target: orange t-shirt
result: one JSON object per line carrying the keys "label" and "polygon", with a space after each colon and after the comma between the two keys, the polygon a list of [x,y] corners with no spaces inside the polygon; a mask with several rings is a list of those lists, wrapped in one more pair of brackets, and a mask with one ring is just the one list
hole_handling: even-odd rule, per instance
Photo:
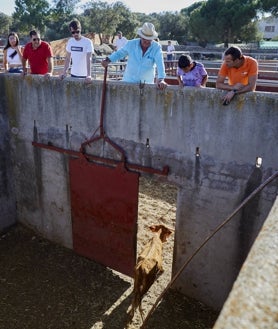
{"label": "orange t-shirt", "polygon": [[240,84],[247,85],[248,83],[248,78],[249,76],[253,76],[258,74],[258,65],[257,61],[253,58],[249,56],[243,56],[244,60],[244,62],[242,66],[238,68],[228,68],[224,61],[222,65],[219,72],[219,76],[223,76],[228,77],[228,84],[233,85],[237,83],[242,83]]}

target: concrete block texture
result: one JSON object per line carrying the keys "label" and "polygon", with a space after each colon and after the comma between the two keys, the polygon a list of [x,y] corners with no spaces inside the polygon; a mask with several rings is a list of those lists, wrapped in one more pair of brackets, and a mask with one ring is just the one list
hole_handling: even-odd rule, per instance
{"label": "concrete block texture", "polygon": [[[239,95],[227,106],[222,105],[223,91],[209,88],[183,88],[168,86],[165,91],[160,91],[153,85],[128,84],[117,81],[107,81],[105,104],[102,104],[103,81],[97,80],[86,86],[83,80],[68,78],[62,81],[55,77],[47,80],[40,76],[27,76],[23,79],[18,75],[0,74],[0,82],[3,92],[2,97],[5,101],[1,107],[5,129],[10,137],[9,146],[11,169],[1,170],[15,182],[12,197],[16,202],[16,214],[19,221],[31,226],[51,240],[72,248],[72,232],[68,159],[71,155],[48,149],[32,146],[33,141],[65,150],[79,152],[82,143],[100,134],[102,108],[104,134],[124,150],[126,162],[159,169],[169,165],[169,174],[165,179],[179,188],[177,208],[173,275],[200,244],[240,203],[247,196],[277,169],[278,159],[277,145],[278,135],[278,94],[256,92]],[[278,184],[276,180],[268,186],[238,214],[234,220],[201,252],[176,282],[175,288],[219,310],[225,301],[242,264],[276,198]],[[119,160],[119,155],[103,139],[86,147],[85,153]],[[262,165],[256,166],[257,157],[262,158]]]}

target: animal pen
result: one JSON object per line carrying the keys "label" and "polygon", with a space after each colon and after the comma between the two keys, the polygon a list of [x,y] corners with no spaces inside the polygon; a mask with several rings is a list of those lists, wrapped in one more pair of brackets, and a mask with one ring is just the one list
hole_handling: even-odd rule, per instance
{"label": "animal pen", "polygon": [[[109,131],[97,136],[92,131],[92,126],[99,133],[100,99],[103,88],[102,81],[94,81],[88,86],[70,78],[62,81],[55,77],[48,81],[36,76],[28,76],[23,80],[16,76],[1,74],[0,79],[0,88],[5,92],[0,94],[1,126],[1,191],[2,227],[18,222],[31,227],[50,240],[72,249],[76,240],[72,233],[72,221],[73,215],[81,222],[80,212],[86,205],[77,172],[82,171],[81,178],[84,182],[92,170],[92,177],[85,183],[93,194],[103,187],[102,200],[107,200],[111,192],[108,187],[97,183],[91,188],[90,180],[98,179],[99,172],[108,177],[110,169],[117,174],[111,178],[112,185],[122,184],[123,167],[136,176],[128,187],[132,187],[133,204],[137,203],[135,189],[140,202],[140,186],[155,181],[175,188],[175,201],[166,207],[154,220],[169,216],[175,229],[174,259],[170,261],[171,274],[176,275],[185,262],[216,227],[253,191],[277,170],[277,154],[274,147],[277,143],[277,94],[257,92],[238,96],[225,110],[220,101],[222,93],[214,89],[178,89],[171,85],[163,92],[157,91],[154,86],[141,86],[109,81],[107,85],[104,122]],[[239,211],[232,222],[217,234],[179,277],[172,287],[216,310],[221,309],[238,274],[243,256],[247,254],[272,206],[277,194],[277,181],[273,181],[260,192],[249,206]],[[70,280],[70,275],[76,273],[70,284],[76,296],[80,295],[87,301],[91,316],[91,324],[99,322],[106,323],[106,327],[113,328],[111,321],[115,314],[125,315],[129,300],[123,292],[128,290],[124,282],[132,279],[125,275],[121,281],[106,268],[104,272],[93,269],[94,276],[85,279],[69,261],[67,275],[60,281]],[[8,280],[4,271],[10,268],[10,274],[23,273],[15,264],[1,268],[1,280]],[[150,320],[165,316],[162,302]],[[36,256],[38,266],[33,266],[37,273],[45,268],[44,263]],[[118,228],[115,224],[109,233],[116,235],[124,227],[120,221]],[[122,304],[114,305],[115,293],[123,296]],[[71,302],[73,317],[80,318],[79,311],[74,310],[74,298]],[[122,161],[122,153],[116,148],[117,144],[127,155],[128,161]],[[140,220],[140,204],[132,210]],[[70,203],[77,195],[74,215]],[[125,272],[129,274],[134,260],[126,266]],[[80,282],[82,288],[74,291],[74,282]],[[118,195],[117,202],[122,202],[121,190],[116,188]],[[190,308],[176,305],[171,311]],[[187,315],[180,324],[184,325],[191,315]],[[112,203],[107,216],[113,216]],[[104,301],[96,289],[103,290]],[[96,214],[88,212],[88,218],[93,218]],[[5,237],[1,237],[1,245],[5,245]],[[18,265],[30,262],[25,258]],[[136,252],[132,251],[131,259],[136,257]],[[122,207],[125,216],[129,209]],[[8,288],[7,281],[0,288]],[[149,304],[149,295],[143,300]],[[100,283],[103,277],[107,277],[107,281]],[[89,304],[96,299],[97,305]],[[44,277],[42,282],[46,283],[48,279]],[[83,293],[85,289],[90,300]],[[114,138],[107,141],[108,135]],[[173,210],[167,213],[174,203]],[[78,301],[77,306],[84,310]],[[83,241],[78,242],[81,249]],[[162,283],[162,276],[157,284]]]}

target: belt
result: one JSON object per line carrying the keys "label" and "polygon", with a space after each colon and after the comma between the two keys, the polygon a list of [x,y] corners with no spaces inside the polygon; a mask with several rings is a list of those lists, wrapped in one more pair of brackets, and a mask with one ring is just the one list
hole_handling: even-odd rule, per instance
{"label": "belt", "polygon": [[15,64],[11,64],[10,63],[9,68],[22,68],[22,65],[18,64],[19,65]]}

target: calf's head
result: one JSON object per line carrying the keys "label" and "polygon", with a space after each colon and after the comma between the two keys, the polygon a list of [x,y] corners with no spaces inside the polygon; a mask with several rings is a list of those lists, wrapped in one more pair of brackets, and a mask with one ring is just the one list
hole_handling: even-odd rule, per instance
{"label": "calf's head", "polygon": [[149,227],[152,232],[160,234],[159,235],[160,239],[163,243],[167,241],[167,238],[171,235],[173,231],[163,225],[153,225]]}

